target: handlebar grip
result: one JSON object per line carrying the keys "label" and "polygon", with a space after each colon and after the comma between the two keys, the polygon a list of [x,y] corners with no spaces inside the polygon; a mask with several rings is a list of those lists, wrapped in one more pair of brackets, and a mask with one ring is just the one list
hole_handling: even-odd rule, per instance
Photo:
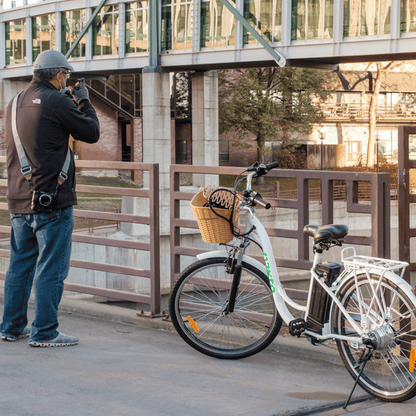
{"label": "handlebar grip", "polygon": [[253,197],[255,203],[263,207],[267,210],[271,208],[271,204],[262,199],[260,195],[258,194]]}
{"label": "handlebar grip", "polygon": [[277,162],[274,162],[270,164],[266,165],[266,170],[269,171],[279,166],[279,162],[275,161]]}

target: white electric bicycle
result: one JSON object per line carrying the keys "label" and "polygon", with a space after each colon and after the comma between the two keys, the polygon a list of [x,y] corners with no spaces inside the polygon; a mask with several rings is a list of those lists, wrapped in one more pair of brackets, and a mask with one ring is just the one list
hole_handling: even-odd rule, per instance
{"label": "white electric bicycle", "polygon": [[[314,257],[309,292],[306,306],[294,302],[286,293],[279,279],[271,243],[264,226],[256,216],[255,205],[271,208],[252,187],[252,178],[264,175],[278,163],[267,165],[254,165],[246,170],[250,173],[235,185],[234,198],[239,184],[246,179],[246,189],[238,197],[241,201],[240,210],[247,212],[245,232],[238,234],[233,226],[234,239],[232,244],[225,244],[226,250],[200,254],[197,261],[182,271],[172,290],[170,301],[170,316],[178,333],[190,346],[207,355],[225,359],[236,359],[251,356],[266,348],[278,334],[283,321],[288,325],[291,336],[306,336],[313,345],[322,345],[335,341],[342,360],[351,375],[361,387],[373,396],[385,401],[398,402],[407,400],[416,395],[415,359],[416,341],[416,296],[410,285],[402,279],[407,263],[357,255],[353,247],[345,248],[342,252],[343,271],[340,264],[322,262],[322,252],[333,246],[341,246],[343,237],[347,235],[348,229],[346,225],[305,226],[304,232],[314,239]],[[251,243],[258,245],[264,254],[264,264],[244,253]],[[287,305],[299,311],[300,318],[294,318]]]}

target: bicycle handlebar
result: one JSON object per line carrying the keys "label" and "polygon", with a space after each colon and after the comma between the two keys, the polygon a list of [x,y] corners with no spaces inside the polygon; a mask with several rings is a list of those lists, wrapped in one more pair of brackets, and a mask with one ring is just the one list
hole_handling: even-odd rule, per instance
{"label": "bicycle handlebar", "polygon": [[267,165],[262,164],[258,165],[255,164],[247,169],[248,172],[255,172],[257,178],[258,177],[265,175],[271,170],[277,167],[278,167],[279,163],[277,161]]}

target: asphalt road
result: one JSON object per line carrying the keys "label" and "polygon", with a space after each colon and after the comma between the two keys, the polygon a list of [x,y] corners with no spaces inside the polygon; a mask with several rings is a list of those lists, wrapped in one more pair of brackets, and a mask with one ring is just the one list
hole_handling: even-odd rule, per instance
{"label": "asphalt road", "polygon": [[[158,319],[150,320],[136,317],[134,312],[116,307],[64,300],[60,314],[60,331],[80,337],[80,344],[74,347],[41,349],[29,347],[26,339],[14,343],[0,342],[0,416],[103,415],[109,416],[170,415],[186,416],[221,415],[333,415],[344,414],[363,415],[416,415],[416,398],[402,404],[385,404],[373,399],[351,405],[346,411],[341,408],[353,385],[353,380],[339,361],[335,350],[312,347],[303,339],[279,336],[269,348],[253,357],[237,361],[225,361],[204,356],[185,344],[173,330],[171,324]],[[369,397],[358,387],[353,397],[362,400]],[[0,297],[0,314],[3,305]],[[33,308],[29,311],[33,318]]]}

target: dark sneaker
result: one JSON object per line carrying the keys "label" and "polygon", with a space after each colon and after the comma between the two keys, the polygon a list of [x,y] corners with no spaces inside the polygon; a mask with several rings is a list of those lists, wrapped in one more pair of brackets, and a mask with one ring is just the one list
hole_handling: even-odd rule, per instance
{"label": "dark sneaker", "polygon": [[26,328],[24,328],[24,330],[18,335],[13,337],[2,335],[2,340],[10,342],[14,342],[20,339],[26,338],[29,337],[30,333],[30,329]]}
{"label": "dark sneaker", "polygon": [[33,347],[63,347],[77,345],[79,341],[78,338],[74,337],[68,336],[62,333],[58,333],[60,334],[54,339],[41,341],[29,341],[29,345]]}

